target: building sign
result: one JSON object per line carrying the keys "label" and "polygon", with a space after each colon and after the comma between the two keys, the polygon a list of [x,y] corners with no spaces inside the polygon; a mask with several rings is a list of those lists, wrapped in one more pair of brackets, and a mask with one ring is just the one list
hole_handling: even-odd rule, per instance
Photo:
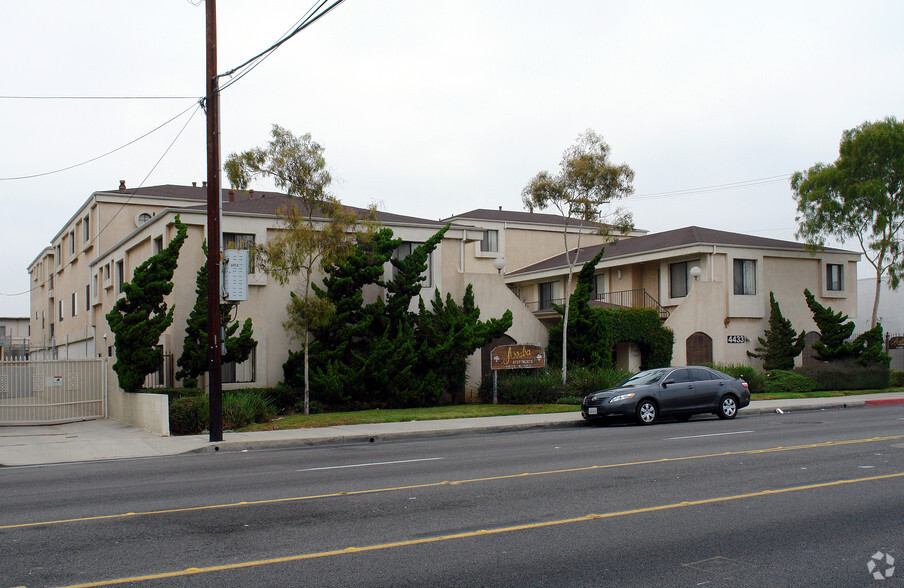
{"label": "building sign", "polygon": [[491,370],[542,368],[546,366],[546,359],[544,350],[540,347],[535,345],[507,345],[494,348],[491,353]]}
{"label": "building sign", "polygon": [[750,340],[744,335],[727,335],[727,343],[731,344],[732,343],[746,343]]}
{"label": "building sign", "polygon": [[896,336],[888,338],[888,349],[904,349],[904,336]]}

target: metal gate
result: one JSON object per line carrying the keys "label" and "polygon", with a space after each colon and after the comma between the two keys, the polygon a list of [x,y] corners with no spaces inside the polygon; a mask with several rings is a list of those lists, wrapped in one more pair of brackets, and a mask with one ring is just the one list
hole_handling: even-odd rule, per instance
{"label": "metal gate", "polygon": [[55,424],[106,417],[106,372],[104,359],[88,359],[84,360],[66,360],[0,361],[0,426]]}

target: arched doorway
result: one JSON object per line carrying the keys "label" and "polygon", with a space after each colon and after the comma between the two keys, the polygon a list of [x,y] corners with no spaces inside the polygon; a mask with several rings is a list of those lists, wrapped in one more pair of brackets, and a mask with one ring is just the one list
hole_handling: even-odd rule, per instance
{"label": "arched doorway", "polygon": [[818,331],[811,331],[806,334],[805,339],[805,345],[801,354],[802,362],[802,366],[806,366],[821,363],[819,359],[815,356],[816,354],[813,349],[813,344],[821,339]]}
{"label": "arched doorway", "polygon": [[704,332],[696,332],[686,339],[686,361],[687,365],[696,365],[712,363],[713,359],[713,351],[712,338]]}

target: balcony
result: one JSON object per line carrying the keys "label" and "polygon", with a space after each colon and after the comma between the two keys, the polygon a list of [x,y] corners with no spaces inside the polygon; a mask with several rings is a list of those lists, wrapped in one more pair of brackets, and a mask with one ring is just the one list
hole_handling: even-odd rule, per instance
{"label": "balcony", "polygon": [[[651,308],[656,310],[663,321],[669,317],[669,313],[659,302],[643,289],[630,290],[602,293],[591,299],[589,303],[591,307],[630,308]],[[556,312],[553,307],[554,304],[560,306],[564,304],[564,298],[559,298],[530,302],[525,301],[525,305],[535,314],[540,315],[554,314]]]}

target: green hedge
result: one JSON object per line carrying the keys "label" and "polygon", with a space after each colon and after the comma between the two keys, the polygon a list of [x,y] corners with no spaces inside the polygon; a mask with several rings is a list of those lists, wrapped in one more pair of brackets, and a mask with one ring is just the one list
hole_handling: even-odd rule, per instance
{"label": "green hedge", "polygon": [[[611,387],[629,376],[629,372],[612,368],[608,369],[594,369],[579,367],[569,370],[566,386],[561,383],[561,372],[555,369],[541,370],[506,370],[499,373],[497,387],[498,402],[502,404],[551,404],[556,403],[573,404],[575,398],[581,398],[590,393]],[[492,373],[483,378],[478,394],[481,401],[487,403],[492,402],[493,380]]]}
{"label": "green hedge", "polygon": [[817,381],[807,376],[790,371],[782,370],[770,370],[765,376],[764,392],[768,394],[785,393],[808,393],[819,389],[819,385]]}
{"label": "green hedge", "polygon": [[[230,430],[241,428],[255,422],[267,422],[277,413],[269,396],[270,389],[241,389],[223,392],[223,429]],[[181,394],[170,395],[169,411],[170,431],[171,435],[186,435],[199,434],[209,427],[209,400],[207,395],[202,392],[198,394]]]}
{"label": "green hedge", "polygon": [[795,373],[814,379],[818,384],[817,390],[825,390],[830,391],[847,390],[883,389],[890,385],[891,376],[890,371],[886,366],[875,364],[864,366],[853,360],[847,361],[837,361],[815,364],[794,369]]}
{"label": "green hedge", "polygon": [[890,380],[889,385],[893,387],[904,387],[904,372],[898,371],[890,371]]}

